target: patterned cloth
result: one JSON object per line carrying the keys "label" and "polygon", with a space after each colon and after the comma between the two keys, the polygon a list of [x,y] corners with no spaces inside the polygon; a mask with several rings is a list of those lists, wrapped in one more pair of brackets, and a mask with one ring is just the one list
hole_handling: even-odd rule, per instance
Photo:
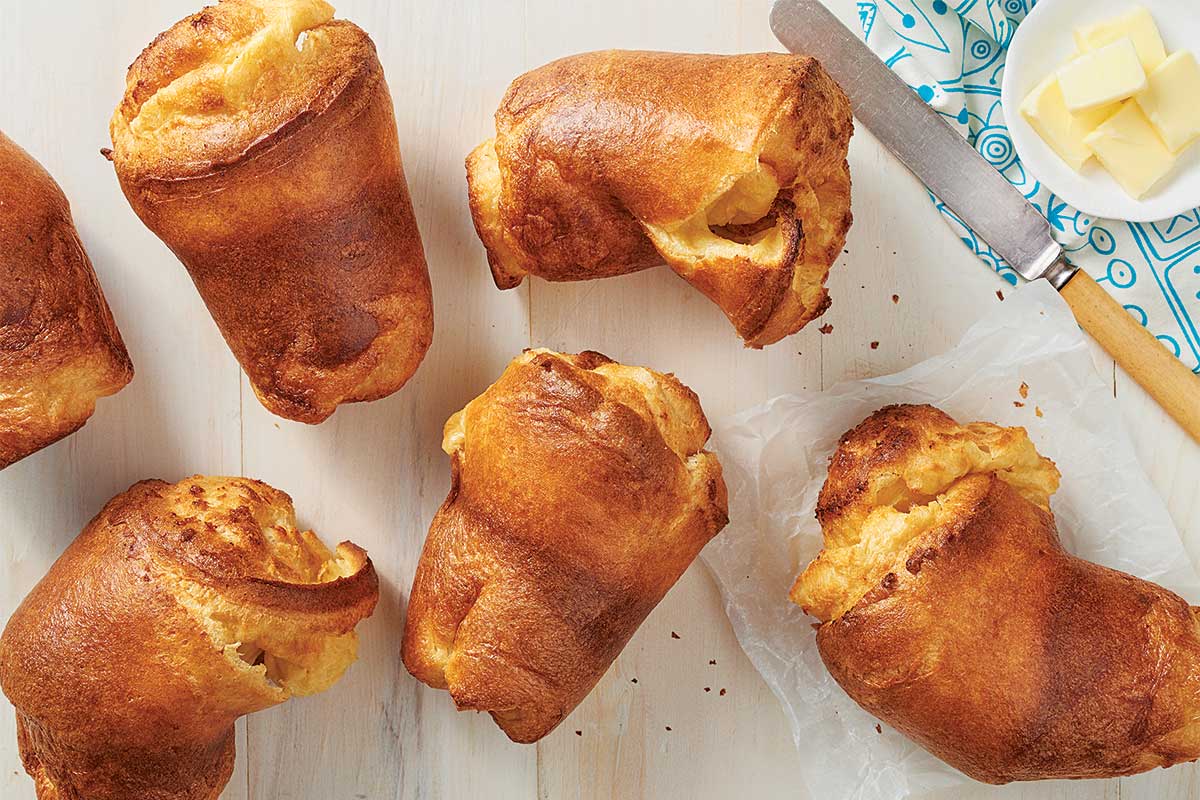
{"label": "patterned cloth", "polygon": [[[856,0],[864,37],[874,52],[969,140],[975,148],[1046,216],[1073,263],[1086,270],[1190,368],[1200,374],[1200,209],[1149,225],[1095,219],[1072,208],[1024,170],[1010,138],[1001,107],[1000,93],[1007,48],[1018,25],[1038,0]],[[1017,274],[946,207],[930,195],[937,208],[966,245],[1010,283],[1017,284]]]}

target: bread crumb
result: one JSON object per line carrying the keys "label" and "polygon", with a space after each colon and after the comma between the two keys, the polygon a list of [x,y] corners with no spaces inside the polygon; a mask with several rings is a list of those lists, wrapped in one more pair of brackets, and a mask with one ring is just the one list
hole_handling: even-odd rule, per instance
{"label": "bread crumb", "polygon": [[582,736],[582,731],[580,730],[575,730],[575,734],[578,736]]}
{"label": "bread crumb", "polygon": [[1002,291],[1003,290],[996,290],[996,295],[1000,301],[1004,301],[1005,297]]}
{"label": "bread crumb", "polygon": [[668,732],[672,731],[672,730],[671,726],[665,726],[665,730]]}
{"label": "bread crumb", "polygon": [[708,661],[709,665],[716,665],[717,663],[718,662],[714,659]]}
{"label": "bread crumb", "polygon": [[724,688],[720,689],[719,694],[721,696],[725,696],[726,694],[726,690],[727,689]]}
{"label": "bread crumb", "polygon": [[827,323],[818,329],[821,334],[829,335],[833,330],[833,324]]}
{"label": "bread crumb", "polygon": [[707,693],[710,692],[711,692],[711,687],[706,687],[703,687],[703,691]]}
{"label": "bread crumb", "polygon": [[898,304],[900,298],[898,294],[893,294],[891,297],[893,304]]}
{"label": "bread crumb", "polygon": [[1044,416],[1044,415],[1040,407],[1036,406],[1035,407],[1035,415],[1040,418]]}
{"label": "bread crumb", "polygon": [[870,349],[875,350],[879,348],[880,342],[878,341],[873,341],[871,342],[870,343]]}
{"label": "bread crumb", "polygon": [[1015,401],[1014,400],[1013,405],[1018,408],[1022,408],[1026,406],[1025,405],[1024,403],[1019,401]]}
{"label": "bread crumb", "polygon": [[882,734],[881,725],[877,724],[876,724],[875,729],[878,734]]}
{"label": "bread crumb", "polygon": [[1029,391],[1029,387],[1027,383],[1022,382],[1019,388],[1019,392],[1020,396],[1024,399],[1028,397]]}
{"label": "bread crumb", "polygon": [[677,640],[681,638],[675,631],[671,631],[670,635],[672,639]]}

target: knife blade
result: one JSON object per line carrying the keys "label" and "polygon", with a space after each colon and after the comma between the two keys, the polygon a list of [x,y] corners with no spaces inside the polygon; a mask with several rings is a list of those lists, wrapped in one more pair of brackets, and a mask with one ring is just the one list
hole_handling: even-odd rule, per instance
{"label": "knife blade", "polygon": [[815,56],[848,94],[855,116],[926,185],[953,212],[1023,277],[1029,280],[1045,277],[1059,289],[1071,278],[1075,269],[1065,263],[1061,246],[1052,237],[1049,221],[955,130],[884,63],[819,0],[775,0],[769,17],[774,34],[790,51]]}
{"label": "knife blade", "polygon": [[966,225],[993,248],[1018,274],[1029,280],[1046,279],[1065,299],[1081,326],[1196,440],[1200,443],[1200,375],[1194,374],[1089,275],[1068,263],[1060,245],[1053,238],[1048,220],[929,105],[871,51],[869,47],[818,0],[774,0],[770,16],[771,29],[788,50],[816,57],[847,93],[855,116],[891,151]]}

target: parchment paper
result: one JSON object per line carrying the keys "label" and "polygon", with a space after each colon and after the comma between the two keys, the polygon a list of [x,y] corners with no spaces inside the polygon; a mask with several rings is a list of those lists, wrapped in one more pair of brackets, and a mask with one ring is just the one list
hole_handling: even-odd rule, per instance
{"label": "parchment paper", "polygon": [[[1200,581],[1166,509],[1137,462],[1110,388],[1096,374],[1087,345],[1067,306],[1044,280],[1022,287],[970,330],[955,349],[895,375],[837,385],[828,391],[786,395],[715,424],[713,444],[723,465],[730,492],[730,524],[701,555],[720,585],[729,617],[741,646],[780,700],[789,718],[810,797],[862,800],[896,800],[948,789],[970,781],[886,725],[881,725],[846,696],[825,670],[816,650],[814,622],[786,597],[794,579],[821,548],[821,533],[814,517],[816,499],[839,436],[883,405],[901,402],[935,404],[962,423],[979,420],[1026,427],[1040,453],[1055,460],[1064,478],[1051,503],[1065,547],[1082,557],[1160,583],[1194,603],[1200,600]],[[1028,385],[1028,397],[1021,397],[1020,384]]]}

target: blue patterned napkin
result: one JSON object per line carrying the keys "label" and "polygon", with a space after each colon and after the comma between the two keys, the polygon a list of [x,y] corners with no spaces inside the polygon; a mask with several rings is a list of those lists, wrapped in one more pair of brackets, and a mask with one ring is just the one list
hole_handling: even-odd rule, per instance
{"label": "blue patterned napkin", "polygon": [[[1190,368],[1200,374],[1200,209],[1149,225],[1096,219],[1073,209],[1024,170],[1010,138],[1001,107],[1000,91],[1007,48],[1018,25],[1038,0],[856,0],[866,42],[878,56],[966,137],[976,149],[1047,217],[1073,263],[1086,270]],[[1017,274],[947,208],[930,195],[937,208],[966,245],[1010,283],[1017,284]]]}

